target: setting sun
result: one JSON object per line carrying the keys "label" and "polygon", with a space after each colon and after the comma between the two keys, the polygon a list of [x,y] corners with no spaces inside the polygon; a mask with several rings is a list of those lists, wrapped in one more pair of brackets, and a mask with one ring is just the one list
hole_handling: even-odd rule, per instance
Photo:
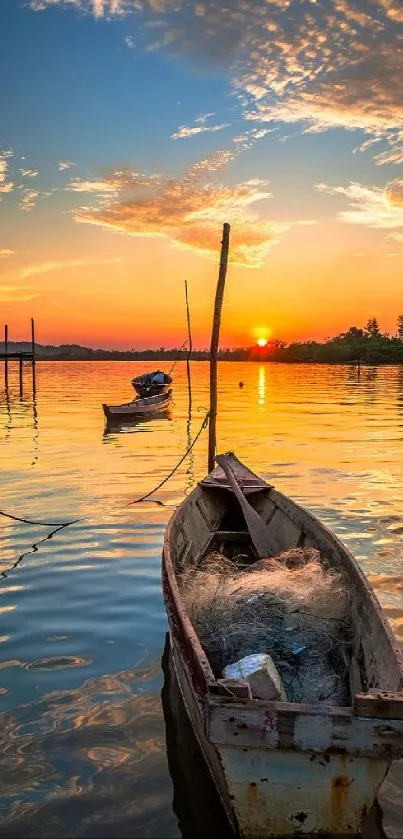
{"label": "setting sun", "polygon": [[261,347],[265,347],[267,344],[267,339],[265,338],[259,338],[257,341],[258,346]]}

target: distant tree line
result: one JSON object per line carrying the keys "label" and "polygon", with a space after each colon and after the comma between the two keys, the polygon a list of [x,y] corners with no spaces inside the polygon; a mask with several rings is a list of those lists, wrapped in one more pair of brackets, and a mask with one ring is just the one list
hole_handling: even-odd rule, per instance
{"label": "distant tree line", "polygon": [[[321,342],[310,340],[303,342],[286,343],[277,339],[270,340],[264,348],[258,347],[220,348],[218,359],[228,361],[251,361],[340,363],[395,364],[403,363],[403,313],[397,317],[396,335],[381,332],[378,320],[374,317],[369,319],[364,327],[351,326],[348,330]],[[37,358],[45,360],[109,360],[132,361],[151,361],[156,364],[163,360],[172,362],[186,358],[187,350],[182,348],[134,350],[115,350],[93,349],[71,344],[55,346],[36,344]],[[192,351],[192,360],[209,360],[209,348],[198,349]],[[9,342],[9,352],[29,350],[30,344],[23,342]],[[4,350],[4,344],[0,343],[0,352]]]}

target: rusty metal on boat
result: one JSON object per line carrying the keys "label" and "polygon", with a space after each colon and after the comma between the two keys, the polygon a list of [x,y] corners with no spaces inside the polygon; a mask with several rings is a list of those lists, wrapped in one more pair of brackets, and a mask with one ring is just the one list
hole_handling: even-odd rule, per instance
{"label": "rusty metal on boat", "polygon": [[393,760],[403,756],[403,658],[375,595],[359,565],[348,549],[314,516],[253,473],[232,454],[227,459],[240,486],[267,529],[274,550],[280,552],[295,547],[317,547],[329,568],[339,571],[350,598],[353,639],[349,671],[351,702],[348,707],[267,702],[230,694],[216,678],[184,606],[178,582],[182,571],[190,563],[198,564],[207,553],[238,544],[241,552],[252,541],[238,502],[223,470],[217,466],[177,508],[166,529],[162,567],[163,589],[169,622],[173,661],[186,710],[229,819],[237,834],[248,839],[309,834],[332,835],[357,835]]}

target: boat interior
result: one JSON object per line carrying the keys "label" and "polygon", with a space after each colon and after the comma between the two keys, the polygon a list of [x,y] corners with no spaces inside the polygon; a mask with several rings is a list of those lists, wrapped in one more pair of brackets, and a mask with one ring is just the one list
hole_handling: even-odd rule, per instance
{"label": "boat interior", "polygon": [[[265,523],[272,547],[270,552],[272,556],[296,547],[317,548],[326,567],[338,571],[347,590],[351,613],[351,644],[348,654],[348,661],[351,704],[355,695],[379,691],[394,693],[401,692],[403,685],[402,656],[376,598],[356,560],[340,541],[311,514],[248,471],[248,477],[243,476],[243,491],[249,502]],[[249,569],[258,559],[241,507],[226,482],[222,472],[218,469],[201,482],[178,510],[173,520],[169,538],[170,554],[174,572],[178,583],[178,596],[181,601],[180,583],[184,570],[190,567],[197,568],[208,554],[217,551],[233,562],[236,569]]]}

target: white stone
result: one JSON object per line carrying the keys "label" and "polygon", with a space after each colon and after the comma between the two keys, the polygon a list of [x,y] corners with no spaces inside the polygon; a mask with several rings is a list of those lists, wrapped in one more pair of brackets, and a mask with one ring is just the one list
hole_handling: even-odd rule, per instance
{"label": "white stone", "polygon": [[267,654],[257,654],[247,656],[232,664],[226,666],[223,671],[223,678],[230,680],[245,680],[249,683],[253,699],[257,699],[275,701],[287,701],[287,696],[278,671],[271,657]]}

